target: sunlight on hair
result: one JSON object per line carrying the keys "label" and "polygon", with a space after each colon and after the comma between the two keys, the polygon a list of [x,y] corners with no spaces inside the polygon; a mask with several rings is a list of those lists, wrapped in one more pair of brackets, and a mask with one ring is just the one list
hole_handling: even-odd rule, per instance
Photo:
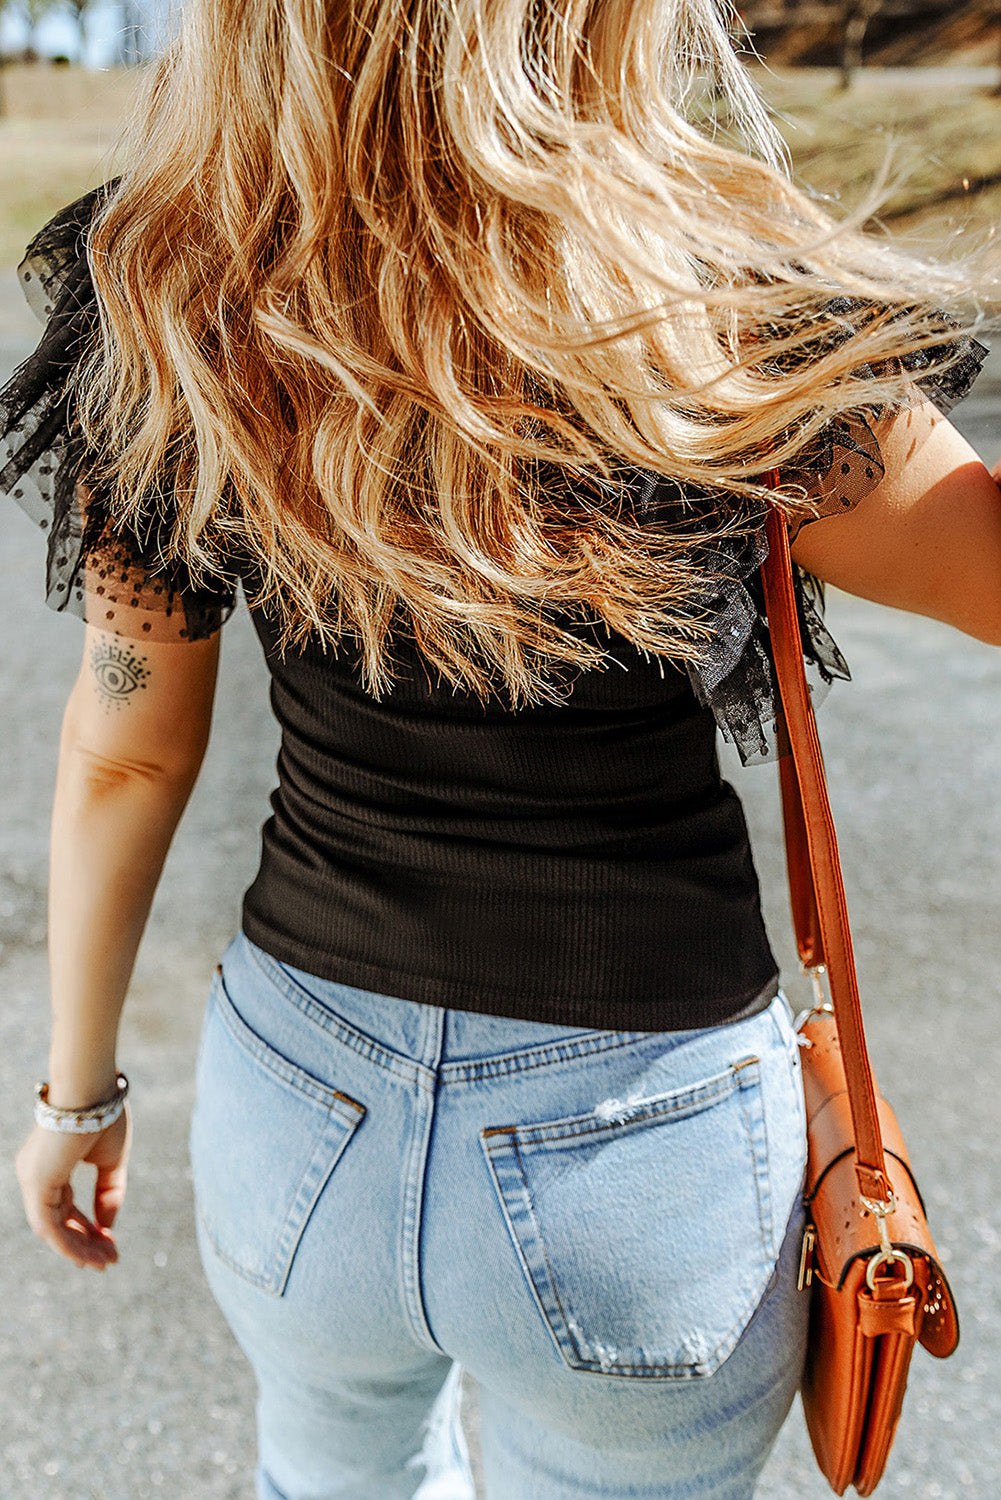
{"label": "sunlight on hair", "polygon": [[[640,649],[689,660],[701,650],[707,586],[697,543],[757,524],[765,469],[795,470],[796,460],[836,414],[910,399],[901,356],[929,347],[946,363],[959,334],[936,309],[972,319],[972,292],[985,267],[918,260],[860,228],[875,198],[841,224],[791,181],[781,140],[732,42],[732,16],[714,0],[366,0],[326,7],[309,0],[188,0],[179,37],[152,70],[125,134],[127,169],[90,229],[89,254],[101,312],[101,339],[79,372],[81,424],[119,516],[137,520],[168,493],[177,512],[173,546],[197,568],[211,568],[236,543],[260,566],[256,599],[277,614],[286,648],[311,632],[358,645],[367,686],[379,694],[391,682],[390,632],[407,628],[445,679],[482,694],[501,686],[517,702],[559,696],[560,673],[603,663],[601,639],[567,628],[582,613],[620,632]],[[710,521],[674,529],[632,514],[623,478],[639,468],[718,497]],[[789,481],[778,503],[800,512],[812,504],[805,487]],[[850,322],[831,304],[840,296],[858,304]]]}

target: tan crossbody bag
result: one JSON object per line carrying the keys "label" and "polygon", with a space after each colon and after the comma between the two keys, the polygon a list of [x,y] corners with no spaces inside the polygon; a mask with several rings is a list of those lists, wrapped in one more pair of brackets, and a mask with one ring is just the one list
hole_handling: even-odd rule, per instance
{"label": "tan crossbody bag", "polygon": [[[837,1495],[852,1485],[862,1497],[873,1493],[883,1474],[901,1410],[912,1351],[917,1341],[938,1358],[952,1354],[960,1337],[953,1297],[938,1260],[903,1138],[891,1107],[877,1092],[866,1046],[840,862],[816,727],[805,675],[787,529],[781,513],[772,508],[767,521],[769,555],[761,570],[774,659],[791,752],[779,762],[791,904],[800,960],[814,982],[817,1003],[798,1024],[808,1124],[807,1221],[800,1264],[800,1287],[811,1296],[808,1353],[801,1394],[809,1433],[820,1468]],[[832,1004],[825,1000],[821,979],[826,971]]]}

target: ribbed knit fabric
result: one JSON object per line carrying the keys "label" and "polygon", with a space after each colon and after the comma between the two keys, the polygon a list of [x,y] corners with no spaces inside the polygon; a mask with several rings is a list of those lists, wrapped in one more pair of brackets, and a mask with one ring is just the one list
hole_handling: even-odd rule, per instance
{"label": "ribbed knit fabric", "polygon": [[[586,1027],[658,1029],[712,1025],[770,997],[777,971],[764,933],[744,821],[733,791],[720,781],[715,752],[716,724],[747,762],[777,757],[780,714],[756,574],[767,550],[762,509],[752,525],[718,536],[702,560],[719,593],[700,600],[707,650],[689,679],[616,643],[621,670],[586,674],[564,708],[514,714],[432,688],[414,652],[404,678],[381,704],[364,695],[347,660],[312,649],[280,659],[268,620],[253,611],[273,675],[273,702],[283,730],[280,782],[244,915],[247,934],[279,959],[329,979],[421,1001]],[[45,326],[40,344],[0,390],[0,485],[47,533],[46,598],[51,606],[132,641],[194,641],[211,635],[232,612],[243,565],[223,545],[218,573],[196,583],[185,561],[172,555],[173,518],[167,494],[134,531],[122,527],[98,483],[76,411],[76,363],[101,332],[86,243],[92,214],[119,183],[115,178],[61,210],[35,234],[18,269],[26,298]],[[885,473],[871,411],[865,404],[828,422],[787,477],[822,500],[816,515],[843,513],[872,493]],[[684,491],[660,473],[625,470],[605,498],[682,533],[715,514],[719,495]],[[904,360],[918,394],[946,414],[969,391],[989,351],[970,338],[959,361],[941,368],[946,347],[918,350]],[[822,589],[797,570],[795,585],[813,702],[848,668],[822,621]],[[866,304],[833,296],[828,331],[835,343],[852,337]],[[551,469],[536,476],[556,495],[567,477]]]}
{"label": "ribbed knit fabric", "polygon": [[416,652],[400,643],[401,677],[380,702],[364,691],[351,661],[313,646],[280,657],[269,617],[252,611],[272,675],[272,703],[283,733],[273,815],[264,827],[261,867],[245,898],[242,923],[249,938],[280,960],[329,980],[421,1002],[571,1026],[637,1030],[685,1029],[717,1024],[776,992],[776,965],[764,931],[744,818],[736,795],[720,778],[712,714],[697,704],[685,675],[614,640],[618,669],[582,674],[565,705],[517,711],[432,686]]}

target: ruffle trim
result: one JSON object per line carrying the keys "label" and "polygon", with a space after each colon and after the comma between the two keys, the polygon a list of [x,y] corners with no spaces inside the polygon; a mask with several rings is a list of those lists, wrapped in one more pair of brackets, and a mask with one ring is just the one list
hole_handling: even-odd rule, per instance
{"label": "ruffle trim", "polygon": [[[742,580],[731,583],[717,601],[712,649],[703,663],[688,664],[688,675],[697,700],[710,709],[724,738],[735,747],[744,765],[773,761],[786,752],[782,713],[759,569],[770,551],[762,531],[749,550],[749,570]],[[820,580],[794,565],[794,584],[807,680],[814,709],[822,703],[834,679],[851,680],[849,666],[824,621],[824,587]]]}
{"label": "ruffle trim", "polygon": [[39,344],[0,391],[0,486],[47,535],[46,600],[49,606],[119,635],[177,642],[207,637],[219,629],[236,604],[236,578],[220,576],[196,585],[184,563],[169,555],[167,515],[162,507],[152,511],[141,535],[113,523],[107,501],[86,481],[93,462],[75,417],[74,378],[78,362],[100,335],[99,314],[86,253],[86,232],[102,200],[117,184],[113,181],[85,194],[57,214],[33,237],[17,270],[27,302],[46,327]]}
{"label": "ruffle trim", "polygon": [[[734,745],[744,765],[776,760],[787,749],[759,568],[769,553],[762,514],[759,527],[747,538],[721,541],[726,583],[710,607],[711,643],[703,660],[687,669],[697,700],[712,711],[724,738]],[[879,414],[876,408],[868,415],[857,411],[833,420],[785,481],[801,483],[815,502],[814,513],[795,524],[792,535],[814,521],[850,511],[877,488],[886,471],[873,423]],[[850,668],[824,622],[824,584],[794,564],[793,574],[807,680],[814,709],[822,703],[834,679],[850,680]],[[901,363],[913,374],[916,391],[947,416],[968,393],[979,375],[989,352],[979,340],[966,338],[961,357],[944,371],[934,369],[943,352],[932,348],[906,356]],[[848,336],[852,303],[839,298],[831,309],[845,316]],[[874,375],[866,365],[858,373]]]}

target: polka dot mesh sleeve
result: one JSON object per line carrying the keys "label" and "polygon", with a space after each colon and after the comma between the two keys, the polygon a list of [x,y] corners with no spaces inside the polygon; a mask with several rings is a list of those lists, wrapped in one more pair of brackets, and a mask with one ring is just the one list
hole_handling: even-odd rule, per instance
{"label": "polka dot mesh sleeve", "polygon": [[217,575],[196,586],[184,564],[167,556],[167,519],[161,515],[141,534],[116,527],[100,494],[88,483],[88,452],[74,414],[74,372],[80,359],[99,332],[97,305],[86,256],[86,232],[103,192],[113,188],[114,182],[83,195],[48,222],[32,240],[18,269],[26,299],[45,327],[40,343],[0,392],[0,493],[7,493],[47,535],[46,600],[53,609],[73,614],[89,624],[126,637],[178,642],[205,638],[219,629],[236,604],[236,579]]}
{"label": "polka dot mesh sleeve", "polygon": [[[686,665],[696,699],[711,710],[723,737],[734,745],[744,765],[774,761],[787,752],[781,703],[774,666],[760,571],[768,553],[764,511],[749,505],[745,533],[720,539],[704,557],[704,572],[718,581],[718,593],[702,605],[711,625],[701,658]],[[796,523],[796,531],[818,519],[848,512],[872,494],[886,474],[878,437],[880,413],[875,407],[868,411],[853,411],[831,421],[810,448],[801,454],[795,470],[783,474],[783,483],[796,486],[813,502],[813,513]],[[794,588],[801,630],[805,670],[814,707],[819,707],[834,680],[851,680],[849,666],[826,625],[823,583],[794,565]],[[913,381],[914,400],[929,400],[945,416],[966,396],[980,373],[989,350],[970,337],[962,343],[960,357],[944,371],[935,368],[942,354],[934,348],[905,356],[903,362]],[[632,496],[636,512],[663,525],[682,525],[691,520],[712,520],[716,502],[711,496],[703,501],[658,475],[637,473]],[[842,337],[851,338],[857,306],[847,299],[834,299],[830,309],[842,322]],[[862,376],[874,374],[867,366],[858,367]]]}

